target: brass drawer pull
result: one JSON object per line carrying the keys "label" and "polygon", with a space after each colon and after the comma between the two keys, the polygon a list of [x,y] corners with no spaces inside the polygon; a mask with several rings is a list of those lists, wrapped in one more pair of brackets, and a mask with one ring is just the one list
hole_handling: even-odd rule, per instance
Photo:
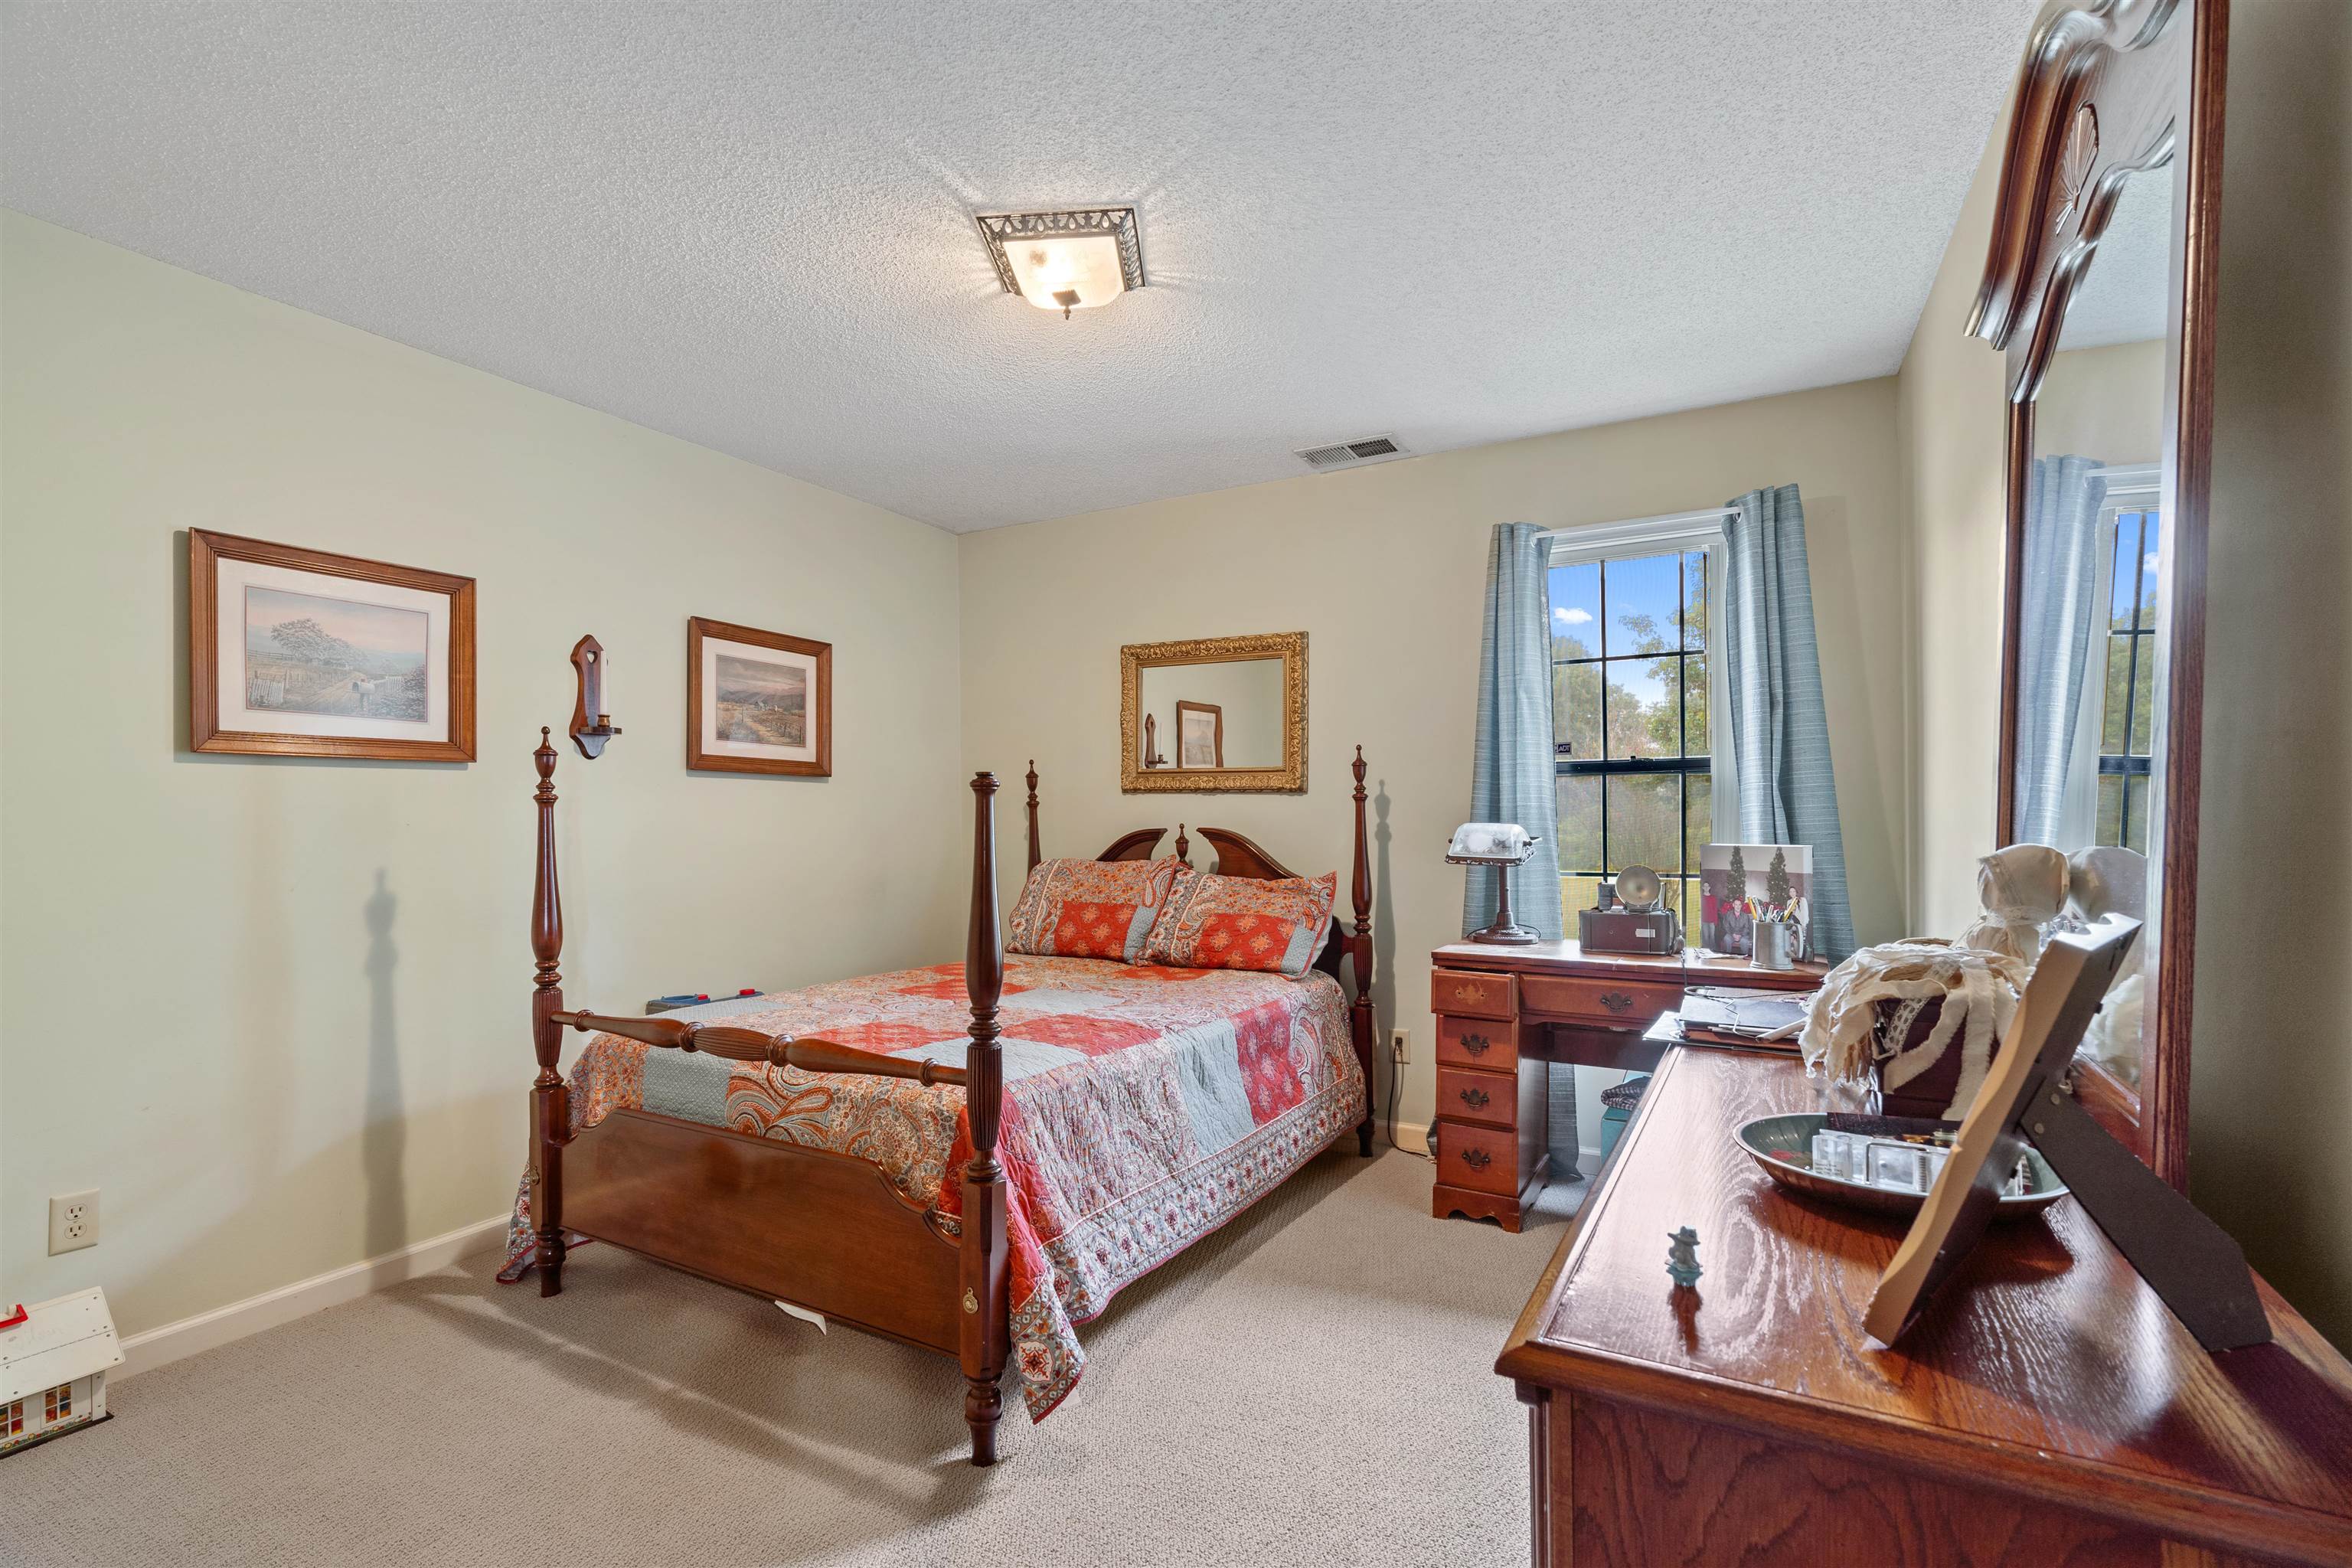
{"label": "brass drawer pull", "polygon": [[1462,1158],[1465,1164],[1474,1170],[1482,1171],[1491,1163],[1491,1155],[1483,1149],[1474,1147],[1463,1152]]}
{"label": "brass drawer pull", "polygon": [[1486,1089],[1476,1088],[1466,1088],[1460,1090],[1460,1099],[1465,1105],[1474,1109],[1484,1109],[1490,1101],[1490,1097]]}
{"label": "brass drawer pull", "polygon": [[1633,997],[1622,992],[1609,992],[1601,994],[1599,999],[1602,1006],[1614,1014],[1621,1014],[1632,1009],[1635,1004]]}
{"label": "brass drawer pull", "polygon": [[1465,1033],[1459,1037],[1459,1042],[1465,1050],[1475,1057],[1483,1055],[1489,1047],[1491,1041],[1482,1034]]}

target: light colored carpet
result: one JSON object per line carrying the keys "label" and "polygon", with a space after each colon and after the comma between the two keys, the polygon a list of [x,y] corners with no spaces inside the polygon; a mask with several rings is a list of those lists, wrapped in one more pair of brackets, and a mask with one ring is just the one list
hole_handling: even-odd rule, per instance
{"label": "light colored carpet", "polygon": [[1526,1560],[1525,1416],[1491,1364],[1584,1185],[1551,1188],[1544,1222],[1514,1237],[1490,1225],[1429,1218],[1427,1163],[1390,1151],[1371,1162],[1329,1152],[1235,1222],[1127,1291],[1083,1336],[1091,1363],[1076,1394],[1039,1426],[1008,1397],[1002,1465],[985,1472],[967,1466],[960,1379],[950,1362],[844,1330],[825,1335],[764,1303],[595,1245],[576,1253],[559,1299],[493,1283],[488,1256],[117,1384],[107,1424],[0,1461],[0,1561],[12,1564],[1504,1564]]}

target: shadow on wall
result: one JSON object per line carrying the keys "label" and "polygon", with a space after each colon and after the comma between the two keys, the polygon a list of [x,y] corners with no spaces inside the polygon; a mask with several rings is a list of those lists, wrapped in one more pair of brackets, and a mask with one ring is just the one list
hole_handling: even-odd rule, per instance
{"label": "shadow on wall", "polygon": [[363,1255],[374,1258],[404,1247],[409,1241],[405,1191],[406,1108],[402,1089],[394,990],[398,951],[392,938],[399,901],[388,888],[386,870],[376,869],[374,889],[362,907],[369,942],[363,966],[369,987],[368,1065],[361,1142],[362,1167],[368,1189]]}

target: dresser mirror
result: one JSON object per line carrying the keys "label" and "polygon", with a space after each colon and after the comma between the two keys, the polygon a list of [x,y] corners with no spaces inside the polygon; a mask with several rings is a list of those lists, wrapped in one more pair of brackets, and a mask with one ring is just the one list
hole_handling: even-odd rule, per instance
{"label": "dresser mirror", "polygon": [[1299,632],[1125,646],[1120,649],[1122,787],[1126,792],[1273,792],[1303,790],[1305,783],[1306,693],[1306,633]]}
{"label": "dresser mirror", "polygon": [[2185,1186],[2203,574],[2223,6],[2221,0],[2058,0],[2038,20],[2014,99],[1987,269],[1969,331],[2006,351],[2005,579],[1997,842],[2047,844],[2071,856],[2075,912],[2145,917],[2146,936],[2086,1037],[2074,1081],[2087,1106],[2168,1181]]}

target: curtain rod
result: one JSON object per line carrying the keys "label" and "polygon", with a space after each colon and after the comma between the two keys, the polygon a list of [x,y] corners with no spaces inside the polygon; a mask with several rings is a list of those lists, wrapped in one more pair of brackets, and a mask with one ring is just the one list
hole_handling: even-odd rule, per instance
{"label": "curtain rod", "polygon": [[1725,506],[1685,512],[1580,525],[1541,531],[1538,538],[1557,538],[1604,529],[1622,529],[1699,522],[1738,514],[1740,509],[1737,503]]}

